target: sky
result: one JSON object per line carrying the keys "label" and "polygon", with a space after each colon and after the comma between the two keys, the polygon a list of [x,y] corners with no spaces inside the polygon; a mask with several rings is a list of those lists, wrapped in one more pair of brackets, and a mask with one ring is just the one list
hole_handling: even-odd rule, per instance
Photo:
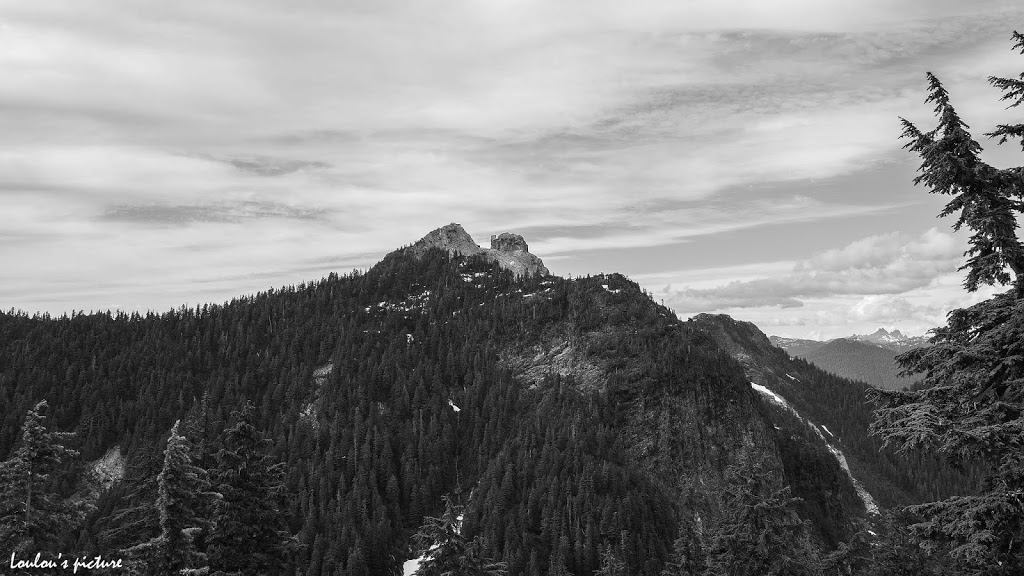
{"label": "sky", "polygon": [[1011,31],[1024,25],[1024,6],[1015,1],[881,0],[687,1],[507,0],[120,2],[112,0],[0,0],[0,307],[58,315],[75,310],[163,310],[210,302],[369,267],[390,252],[449,222],[460,222],[479,243],[505,230],[522,234],[553,273],[567,277],[620,271],[685,318],[708,311],[754,322],[767,334],[825,339],[893,327],[913,335],[942,324],[948,310],[985,299],[992,291],[969,294],[961,287],[966,236],[936,217],[944,201],[912,183],[918,161],[900,146],[900,115],[930,130],[934,117],[924,102],[927,70],[939,76],[984,148],[983,159],[1000,167],[1022,165],[1020,148],[983,139],[996,124],[1021,122],[1021,109],[1006,109],[987,76],[1016,77],[1024,68],[1024,57],[1012,50]]}

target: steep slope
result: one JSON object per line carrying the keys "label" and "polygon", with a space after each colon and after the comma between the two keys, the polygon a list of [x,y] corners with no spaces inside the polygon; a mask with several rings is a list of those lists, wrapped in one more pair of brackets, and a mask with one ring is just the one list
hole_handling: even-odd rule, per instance
{"label": "steep slope", "polygon": [[814,424],[829,444],[844,455],[851,473],[882,508],[932,501],[952,495],[973,493],[977,488],[976,477],[969,471],[962,473],[952,469],[938,457],[926,454],[898,455],[882,449],[879,441],[868,435],[868,427],[872,419],[872,406],[864,400],[868,385],[863,382],[846,379],[825,371],[801,358],[793,358],[785,351],[777,347],[752,323],[737,321],[727,316],[702,314],[690,320],[710,334],[742,364],[750,380],[779,396],[803,418]]}
{"label": "steep slope", "polygon": [[[808,504],[799,511],[813,523],[816,540],[825,549],[850,536],[850,519],[865,512],[842,467],[805,423],[762,402],[736,352],[699,325],[682,322],[624,277],[613,275],[566,280],[529,267],[525,242],[509,236],[495,238],[494,250],[522,260],[522,270],[486,251],[465,255],[476,245],[461,227],[436,230],[411,247],[391,253],[369,271],[271,291],[227,303],[155,314],[77,315],[54,318],[0,313],[0,393],[5,407],[0,424],[0,454],[9,454],[26,409],[45,397],[55,409],[48,422],[57,430],[75,430],[84,459],[95,460],[121,445],[127,473],[102,495],[82,531],[69,532],[67,545],[108,554],[153,536],[152,520],[133,532],[120,529],[121,519],[137,514],[151,520],[161,451],[170,426],[178,419],[198,447],[197,462],[211,461],[231,412],[247,400],[256,402],[259,425],[274,441],[274,456],[286,464],[292,529],[304,545],[296,564],[305,575],[396,573],[410,553],[409,536],[425,515],[437,513],[444,493],[460,494],[467,505],[464,528],[468,537],[483,537],[483,551],[508,563],[510,574],[593,573],[603,554],[614,554],[634,574],[658,574],[678,537],[702,538],[722,514],[727,469],[752,459],[762,463],[771,486],[792,485]],[[69,466],[66,485],[73,488],[76,472]],[[771,352],[766,342],[750,358]]]}

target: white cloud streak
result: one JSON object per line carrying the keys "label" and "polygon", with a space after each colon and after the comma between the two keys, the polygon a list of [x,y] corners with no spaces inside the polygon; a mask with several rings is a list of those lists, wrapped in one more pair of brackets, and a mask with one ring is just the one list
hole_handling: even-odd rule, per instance
{"label": "white cloud streak", "polygon": [[898,232],[864,238],[841,248],[824,251],[807,260],[797,262],[790,272],[778,276],[739,281],[735,280],[713,288],[686,288],[666,291],[658,295],[681,312],[707,311],[720,309],[774,306],[792,308],[804,306],[802,299],[832,296],[867,295],[873,296],[899,294],[928,285],[941,275],[955,270],[962,259],[962,248],[953,236],[933,228],[918,238],[910,239]]}

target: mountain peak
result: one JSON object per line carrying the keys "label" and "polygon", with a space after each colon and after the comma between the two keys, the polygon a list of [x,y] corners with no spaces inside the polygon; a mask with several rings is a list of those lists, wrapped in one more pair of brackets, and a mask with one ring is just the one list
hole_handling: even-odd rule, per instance
{"label": "mountain peak", "polygon": [[436,247],[447,251],[451,254],[458,252],[465,256],[470,256],[478,253],[483,249],[476,244],[472,238],[459,223],[451,223],[430,232],[413,245],[420,250],[432,247]]}
{"label": "mountain peak", "polygon": [[504,268],[511,271],[517,276],[528,276],[536,274],[543,276],[550,274],[541,259],[528,251],[528,244],[521,235],[506,232],[491,236],[491,248],[481,248],[459,223],[450,223],[427,234],[412,246],[413,253],[420,254],[425,250],[434,247],[445,250],[450,254],[456,253],[466,256],[482,254],[490,261],[496,262]]}
{"label": "mountain peak", "polygon": [[877,331],[869,335],[852,335],[851,339],[864,342],[868,342],[885,347],[916,347],[924,343],[927,339],[923,337],[906,337],[900,330],[896,329],[890,332],[883,328],[879,328]]}

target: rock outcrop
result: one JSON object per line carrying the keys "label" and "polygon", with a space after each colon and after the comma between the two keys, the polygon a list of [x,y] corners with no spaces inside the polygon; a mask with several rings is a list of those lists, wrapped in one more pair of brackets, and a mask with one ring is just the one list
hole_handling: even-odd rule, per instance
{"label": "rock outcrop", "polygon": [[483,250],[477,245],[469,234],[458,223],[452,223],[437,229],[433,230],[413,245],[413,249],[418,253],[430,247],[442,248],[452,254],[458,253],[467,256],[478,254]]}
{"label": "rock outcrop", "polygon": [[529,252],[527,243],[521,235],[508,233],[503,233],[496,236],[492,235],[491,240],[491,249],[506,252],[514,252],[516,251]]}
{"label": "rock outcrop", "polygon": [[452,223],[432,231],[414,244],[411,248],[417,254],[431,247],[441,248],[452,254],[467,256],[482,254],[489,260],[497,263],[504,268],[511,271],[517,276],[548,275],[549,271],[544,265],[541,259],[528,251],[528,245],[521,235],[506,233],[491,237],[491,248],[483,248],[476,244],[470,235],[458,223]]}

